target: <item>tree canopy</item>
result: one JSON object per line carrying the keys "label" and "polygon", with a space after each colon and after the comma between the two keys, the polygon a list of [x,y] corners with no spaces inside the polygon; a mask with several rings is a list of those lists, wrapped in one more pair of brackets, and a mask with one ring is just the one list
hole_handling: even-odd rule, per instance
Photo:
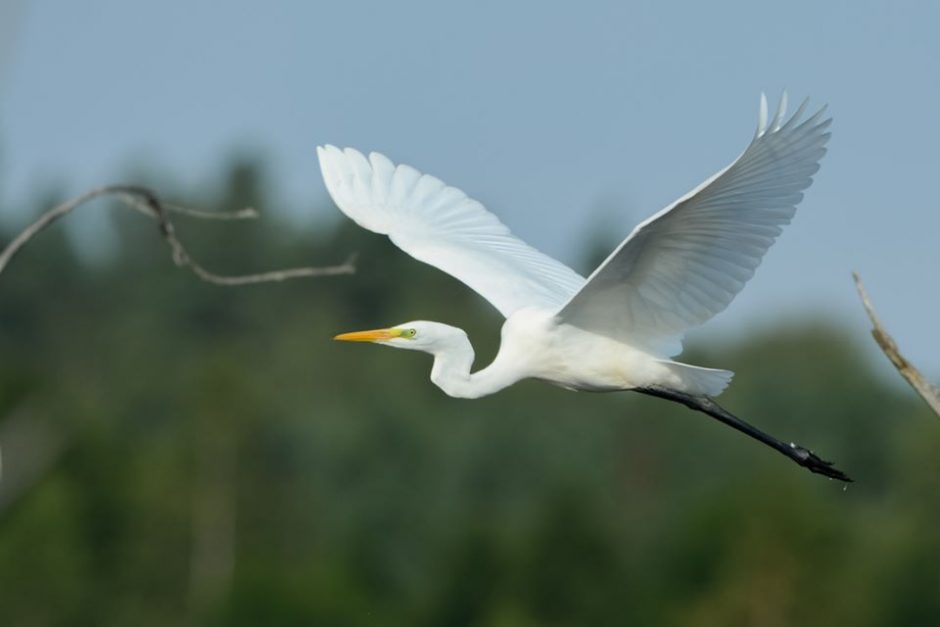
{"label": "tree canopy", "polygon": [[[531,381],[479,401],[450,400],[428,381],[430,362],[424,355],[332,343],[334,333],[422,318],[465,327],[483,364],[495,354],[501,319],[485,302],[454,280],[407,257],[382,238],[345,222],[330,232],[304,230],[271,216],[255,223],[179,223],[179,235],[207,266],[233,274],[277,267],[333,264],[358,251],[357,275],[235,288],[208,285],[173,267],[148,221],[114,212],[119,248],[107,262],[86,265],[58,228],[41,235],[0,278],[0,438],[25,424],[27,435],[4,442],[4,493],[19,484],[23,489],[0,500],[0,625],[329,625],[333,626],[828,625],[937,624],[940,620],[940,437],[930,411],[898,385],[875,376],[859,337],[848,337],[833,320],[801,320],[724,345],[696,346],[687,360],[740,372],[721,402],[749,421],[829,455],[858,482],[847,487],[810,474],[763,447],[680,406],[630,394],[575,394]],[[234,164],[226,190],[204,208],[266,207],[263,176],[254,164]],[[32,463],[32,477],[15,474]]]}

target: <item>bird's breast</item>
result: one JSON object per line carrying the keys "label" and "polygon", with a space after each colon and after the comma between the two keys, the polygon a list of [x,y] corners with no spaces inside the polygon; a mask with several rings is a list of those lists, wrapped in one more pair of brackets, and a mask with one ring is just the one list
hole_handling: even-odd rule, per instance
{"label": "bird's breast", "polygon": [[509,318],[504,325],[500,350],[497,359],[516,366],[524,373],[519,378],[534,378],[548,381],[567,388],[595,391],[608,391],[629,389],[644,385],[651,379],[662,375],[659,371],[664,368],[661,360],[626,344],[567,324],[558,324],[552,312],[540,310],[521,310]]}

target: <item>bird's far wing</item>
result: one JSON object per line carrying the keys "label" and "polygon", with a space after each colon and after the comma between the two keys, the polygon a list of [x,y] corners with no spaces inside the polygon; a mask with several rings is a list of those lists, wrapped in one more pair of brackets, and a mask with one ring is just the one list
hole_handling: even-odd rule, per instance
{"label": "bird's far wing", "polygon": [[396,165],[383,155],[373,152],[368,158],[352,148],[341,149],[329,145],[317,148],[321,170],[330,195],[341,210],[363,228],[389,236],[396,245],[413,257],[438,268],[460,280],[484,297],[506,317],[521,307],[534,306],[557,309],[583,286],[584,279],[565,265],[541,253],[515,237],[499,219],[463,192],[407,165]]}
{"label": "bird's far wing", "polygon": [[773,119],[767,124],[767,103],[762,94],[759,124],[754,139],[737,160],[691,192],[637,226],[626,240],[593,272],[582,289],[559,312],[560,321],[640,346],[667,357],[679,353],[684,333],[724,310],[753,274],[769,247],[792,217],[824,155],[831,119],[823,119],[824,107],[804,122],[799,122],[807,102],[785,123],[786,93]]}

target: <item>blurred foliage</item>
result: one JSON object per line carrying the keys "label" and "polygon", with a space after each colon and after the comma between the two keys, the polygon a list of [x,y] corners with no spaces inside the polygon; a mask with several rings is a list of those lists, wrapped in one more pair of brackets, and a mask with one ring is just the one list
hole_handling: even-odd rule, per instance
{"label": "blurred foliage", "polygon": [[[0,510],[0,625],[181,625],[478,626],[501,627],[604,625],[940,625],[940,437],[935,419],[907,391],[876,379],[856,343],[832,324],[800,323],[729,346],[695,347],[685,360],[740,371],[722,404],[774,434],[802,443],[837,461],[858,482],[847,487],[810,474],[777,454],[684,407],[632,394],[575,394],[530,381],[478,402],[449,399],[428,381],[430,359],[424,355],[330,341],[337,332],[420,319],[441,320],[467,329],[484,364],[496,351],[500,318],[482,300],[451,278],[411,260],[383,239],[345,222],[335,233],[312,233],[269,217],[254,223],[179,222],[180,235],[205,266],[227,274],[339,261],[359,250],[359,272],[353,276],[239,288],[212,287],[173,267],[152,223],[138,215],[114,213],[122,248],[109,263],[86,267],[57,228],[42,234],[0,278],[0,421],[18,412],[42,421],[63,438],[66,446],[30,487]],[[226,192],[200,208],[267,207],[261,173],[249,162],[234,165]],[[7,460],[28,459],[32,451],[4,451]]]}

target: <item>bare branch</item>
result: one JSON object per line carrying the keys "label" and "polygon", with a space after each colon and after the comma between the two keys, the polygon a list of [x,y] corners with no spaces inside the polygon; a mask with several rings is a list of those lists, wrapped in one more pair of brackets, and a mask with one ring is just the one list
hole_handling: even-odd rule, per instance
{"label": "bare branch", "polygon": [[28,242],[59,219],[86,203],[103,196],[112,196],[120,200],[126,205],[156,219],[161,236],[170,248],[173,261],[178,267],[187,267],[202,280],[218,285],[231,286],[280,281],[292,279],[340,275],[355,273],[354,255],[340,265],[323,267],[303,267],[248,275],[230,276],[219,275],[207,270],[194,260],[176,236],[174,225],[167,215],[172,212],[203,219],[248,219],[258,217],[258,212],[251,208],[229,213],[199,211],[164,203],[154,191],[144,187],[129,185],[112,185],[94,189],[59,205],[45,213],[17,236],[0,254],[0,274],[4,271],[11,260]]}
{"label": "bare branch", "polygon": [[169,203],[163,203],[164,207],[169,211],[201,219],[214,220],[231,220],[254,219],[260,217],[260,213],[254,207],[247,207],[237,211],[229,212],[223,212],[205,211],[184,207]]}
{"label": "bare branch", "polygon": [[900,352],[893,338],[887,333],[875,312],[861,279],[857,273],[852,274],[861,300],[867,314],[873,326],[871,333],[876,342],[902,376],[924,400],[936,414],[940,417],[940,391],[928,381],[924,377]]}

